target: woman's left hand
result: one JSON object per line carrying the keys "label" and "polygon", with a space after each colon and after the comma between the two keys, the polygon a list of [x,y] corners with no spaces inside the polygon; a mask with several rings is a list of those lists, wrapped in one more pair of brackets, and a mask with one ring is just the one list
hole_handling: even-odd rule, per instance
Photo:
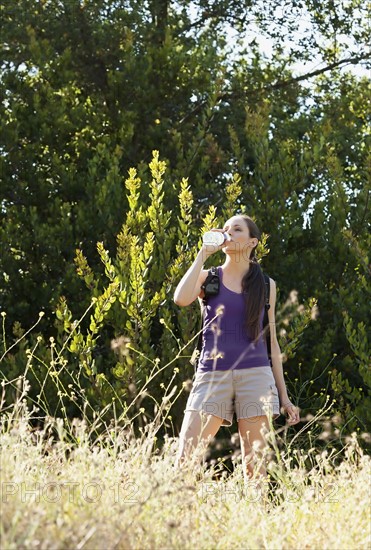
{"label": "woman's left hand", "polygon": [[283,404],[281,408],[282,408],[283,412],[288,414],[288,418],[287,420],[288,424],[293,425],[299,422],[300,420],[300,409],[294,405],[289,401]]}

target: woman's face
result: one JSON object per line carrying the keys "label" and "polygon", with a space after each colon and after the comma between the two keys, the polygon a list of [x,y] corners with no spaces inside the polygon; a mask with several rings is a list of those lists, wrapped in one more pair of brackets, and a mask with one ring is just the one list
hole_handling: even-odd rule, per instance
{"label": "woman's face", "polygon": [[227,241],[225,246],[222,248],[226,252],[235,252],[239,251],[241,252],[246,251],[249,255],[252,248],[257,245],[259,239],[255,238],[250,238],[249,228],[244,218],[237,216],[232,216],[224,225],[223,230],[231,237],[231,241]]}

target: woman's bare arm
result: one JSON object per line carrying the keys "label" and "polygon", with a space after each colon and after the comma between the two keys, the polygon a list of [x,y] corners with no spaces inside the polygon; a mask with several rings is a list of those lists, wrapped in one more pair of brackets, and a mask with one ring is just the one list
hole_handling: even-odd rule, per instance
{"label": "woman's bare arm", "polygon": [[[208,274],[208,270],[203,270],[203,263],[208,257],[224,247],[224,243],[218,246],[214,245],[207,245],[203,244],[194,261],[179,283],[174,294],[174,302],[180,306],[187,306],[196,300],[197,297],[203,297],[203,290],[201,290],[201,286],[205,280]],[[212,229],[210,231],[223,232],[223,229]]]}
{"label": "woman's bare arm", "polygon": [[204,257],[205,252],[201,249],[198,253],[195,260],[183,277],[179,283],[174,293],[174,302],[179,306],[188,306],[201,294],[201,286],[207,277],[208,271],[203,269]]}
{"label": "woman's bare arm", "polygon": [[276,290],[276,284],[274,280],[270,278],[270,308],[268,311],[268,316],[270,332],[271,346],[272,369],[278,391],[281,405],[289,400],[284,378],[282,362],[282,355],[278,341],[276,331],[275,312],[277,291]]}
{"label": "woman's bare arm", "polygon": [[270,301],[271,307],[268,311],[268,315],[269,319],[271,336],[271,348],[272,370],[275,379],[276,385],[279,395],[281,410],[284,410],[288,415],[287,421],[289,425],[297,424],[300,420],[300,408],[292,404],[289,398],[284,379],[282,363],[282,356],[276,333],[275,313],[276,299],[276,284],[274,280],[270,279],[271,290],[270,291]]}

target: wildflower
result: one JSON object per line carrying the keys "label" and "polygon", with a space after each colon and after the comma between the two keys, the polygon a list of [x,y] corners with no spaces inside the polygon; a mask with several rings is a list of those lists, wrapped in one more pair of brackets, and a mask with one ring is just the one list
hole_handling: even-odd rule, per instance
{"label": "wildflower", "polygon": [[136,392],[136,385],[134,383],[130,383],[128,387],[129,391],[133,394],[137,393]]}
{"label": "wildflower", "polygon": [[311,310],[311,320],[316,320],[319,316],[319,307],[316,305],[314,305]]}
{"label": "wildflower", "polygon": [[192,388],[192,382],[189,378],[188,380],[184,381],[182,385],[184,390],[188,392],[190,392]]}
{"label": "wildflower", "polygon": [[126,356],[129,354],[129,350],[128,345],[130,343],[130,339],[127,337],[121,336],[117,338],[112,340],[111,341],[111,348],[114,352],[123,355],[121,356]]}
{"label": "wildflower", "polygon": [[290,303],[296,304],[298,301],[298,292],[297,290],[293,290],[290,292],[289,299],[292,302]]}

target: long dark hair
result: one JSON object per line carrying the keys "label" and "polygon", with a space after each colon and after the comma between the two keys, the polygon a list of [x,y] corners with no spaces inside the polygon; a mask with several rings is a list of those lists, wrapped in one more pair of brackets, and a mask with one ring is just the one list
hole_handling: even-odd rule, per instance
{"label": "long dark hair", "polygon": [[[258,245],[251,250],[250,261],[251,261],[249,269],[242,279],[242,291],[245,295],[246,308],[245,311],[245,329],[249,337],[256,341],[261,333],[260,328],[260,316],[265,304],[265,282],[262,270],[257,260],[255,252]],[[261,240],[261,233],[255,222],[248,215],[238,215],[244,219],[249,229],[250,237]]]}

